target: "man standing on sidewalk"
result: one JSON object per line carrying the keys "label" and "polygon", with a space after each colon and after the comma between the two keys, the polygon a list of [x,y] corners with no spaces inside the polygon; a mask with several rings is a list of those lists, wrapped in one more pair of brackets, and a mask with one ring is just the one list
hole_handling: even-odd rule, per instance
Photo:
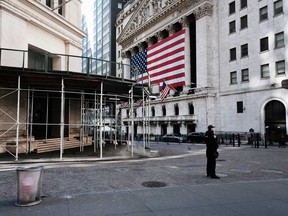
{"label": "man standing on sidewalk", "polygon": [[216,159],[218,156],[219,155],[217,151],[218,147],[217,138],[215,134],[215,130],[213,125],[209,125],[208,127],[208,131],[206,131],[205,136],[206,148],[207,166],[206,168],[207,176],[208,177],[215,179],[219,179],[220,177],[217,176],[215,171],[216,167]]}

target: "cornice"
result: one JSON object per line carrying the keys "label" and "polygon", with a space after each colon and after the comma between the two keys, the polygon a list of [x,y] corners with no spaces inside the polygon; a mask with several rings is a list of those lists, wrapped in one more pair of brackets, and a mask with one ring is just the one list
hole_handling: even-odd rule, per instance
{"label": "cornice", "polygon": [[[128,11],[127,11],[123,13],[121,12],[119,13],[119,17],[117,17],[116,22],[116,26],[117,26],[121,25],[126,17],[127,17],[135,11],[139,5],[140,5],[141,1],[136,2]],[[128,1],[127,5],[129,3]]]}
{"label": "cornice", "polygon": [[[212,16],[213,10],[213,5],[211,0],[180,0],[176,1],[167,1],[167,5],[164,7],[162,7],[162,10],[158,11],[151,17],[150,17],[143,22],[143,20],[139,21],[139,17],[143,16],[139,13],[145,9],[138,8],[138,9],[128,22],[123,31],[118,38],[117,41],[124,49],[128,47],[133,43],[133,39],[138,35],[142,33],[163,20],[172,14],[177,13],[177,16],[179,19],[190,14],[194,13],[196,20],[198,20],[205,16]],[[150,2],[144,0],[139,7],[146,7]],[[175,20],[167,19],[167,25],[173,21],[175,22]],[[159,2],[159,0],[154,0],[155,3]],[[141,25],[137,24],[137,20]]]}

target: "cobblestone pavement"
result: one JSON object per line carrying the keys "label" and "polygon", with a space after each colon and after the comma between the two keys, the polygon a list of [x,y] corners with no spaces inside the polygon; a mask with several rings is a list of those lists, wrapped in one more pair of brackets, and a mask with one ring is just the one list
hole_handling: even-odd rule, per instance
{"label": "cobblestone pavement", "polygon": [[[170,143],[169,145],[160,143],[151,143],[151,149],[159,151],[159,156],[155,157],[141,157],[136,159],[103,161],[84,161],[75,159],[75,162],[67,162],[41,163],[44,167],[42,183],[42,196],[47,197],[65,197],[80,194],[86,194],[98,192],[108,192],[120,190],[139,189],[143,188],[143,182],[154,181],[165,183],[168,186],[180,186],[212,184],[220,184],[238,182],[283,179],[288,179],[288,148],[279,148],[275,146],[270,146],[266,149],[262,146],[255,148],[245,145],[239,147],[221,146],[219,150],[220,156],[217,162],[217,174],[222,178],[218,180],[207,178],[205,175],[206,164],[205,149],[205,145],[185,143],[180,144]],[[10,163],[0,163],[0,200],[15,200],[17,193],[17,180],[15,168],[20,164]],[[92,155],[86,157],[93,158]],[[41,164],[34,163],[35,166]]]}

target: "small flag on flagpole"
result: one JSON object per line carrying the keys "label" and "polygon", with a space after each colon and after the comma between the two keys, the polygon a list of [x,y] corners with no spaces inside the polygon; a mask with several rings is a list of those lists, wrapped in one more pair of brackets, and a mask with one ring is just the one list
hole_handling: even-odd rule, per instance
{"label": "small flag on flagpole", "polygon": [[122,102],[122,106],[120,107],[124,108],[128,108],[129,107],[129,103],[127,102]]}
{"label": "small flag on flagpole", "polygon": [[161,96],[160,97],[162,102],[164,99],[165,99],[169,92],[171,88],[168,83],[167,85],[165,82],[163,82]]}

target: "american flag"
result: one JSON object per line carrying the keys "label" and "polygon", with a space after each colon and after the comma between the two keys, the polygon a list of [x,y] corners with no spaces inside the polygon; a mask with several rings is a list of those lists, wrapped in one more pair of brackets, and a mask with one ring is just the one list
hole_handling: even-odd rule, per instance
{"label": "american flag", "polygon": [[137,79],[141,76],[142,78],[142,74],[146,74],[147,76],[147,52],[148,51],[144,50],[131,57],[131,75],[132,79],[139,80]]}
{"label": "american flag", "polygon": [[[165,81],[167,85],[168,84],[172,87],[182,86],[185,85],[185,31],[184,29],[147,48],[147,52],[145,51],[140,52],[131,58],[131,68],[132,74],[139,82],[148,83],[148,74],[150,75],[150,84],[159,84]],[[139,71],[137,78],[134,71]]]}
{"label": "american flag", "polygon": [[121,107],[122,108],[128,108],[129,106],[129,102],[122,102]]}
{"label": "american flag", "polygon": [[163,82],[162,89],[163,89],[160,96],[162,102],[164,100],[169,92],[170,88],[171,89],[170,85],[165,83],[166,82]]}

